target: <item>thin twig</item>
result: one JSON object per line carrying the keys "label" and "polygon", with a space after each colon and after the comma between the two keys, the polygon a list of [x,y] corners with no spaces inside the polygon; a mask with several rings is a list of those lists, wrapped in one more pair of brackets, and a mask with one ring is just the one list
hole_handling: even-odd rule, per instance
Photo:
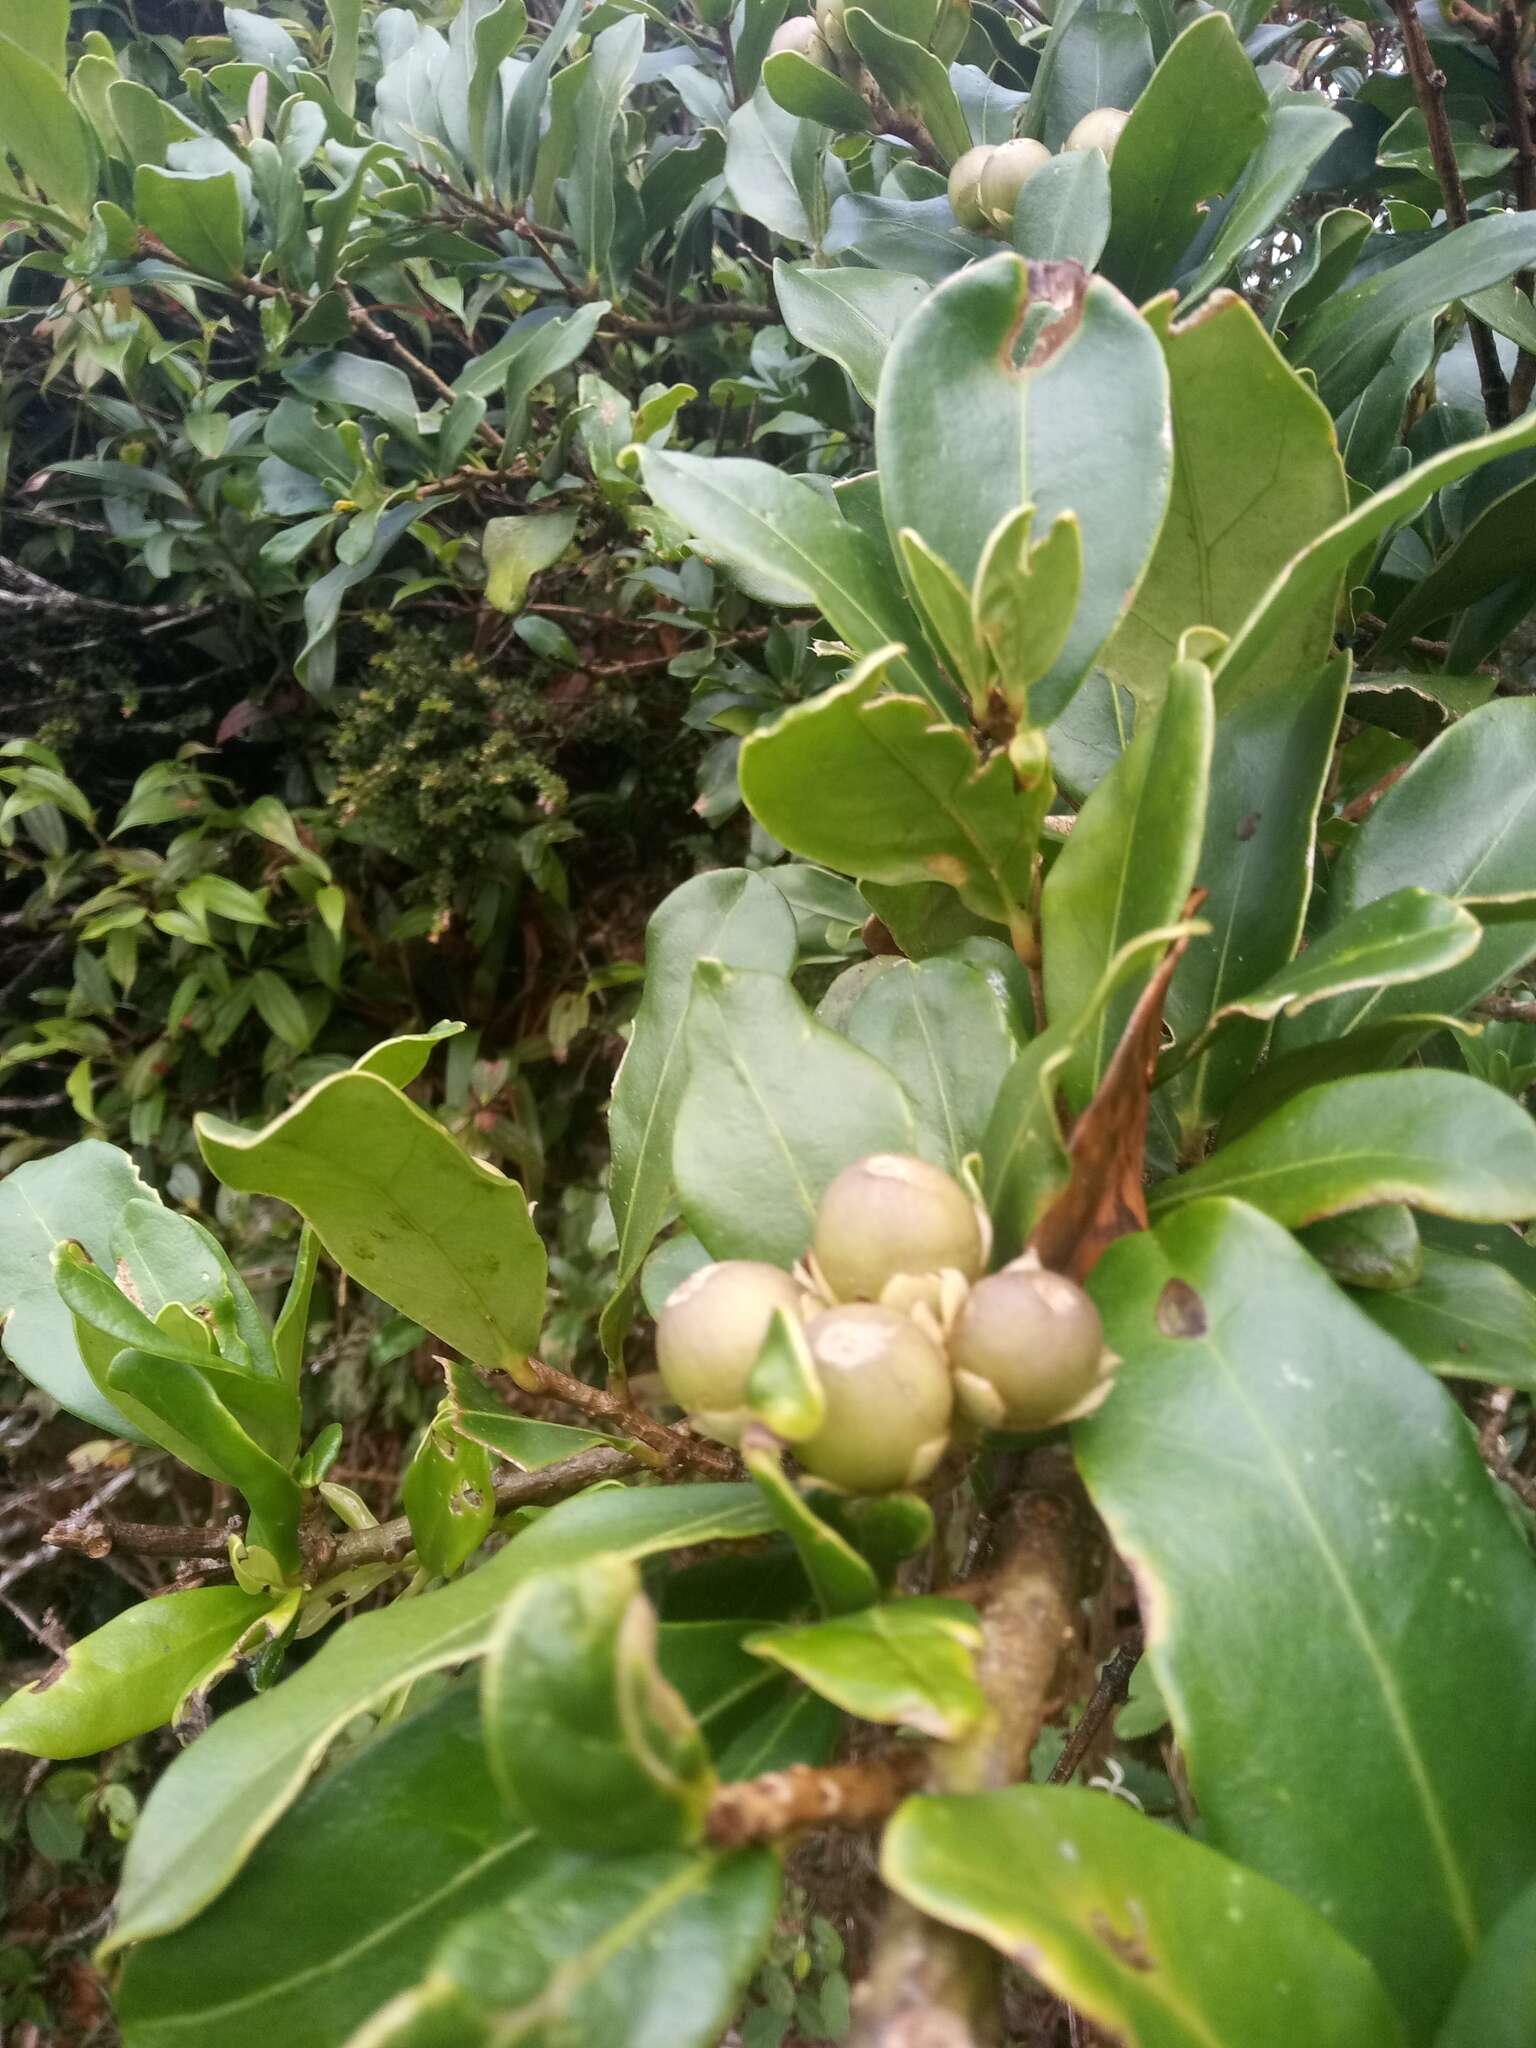
{"label": "thin twig", "polygon": [[1114,1711],[1129,1695],[1130,1681],[1143,1653],[1143,1637],[1138,1628],[1119,1646],[1104,1666],[1095,1689],[1048,1776],[1048,1783],[1069,1783],[1093,1747],[1105,1723]]}
{"label": "thin twig", "polygon": [[1479,1000],[1474,1007],[1479,1014],[1498,1020],[1536,1024],[1536,1000],[1492,995]]}
{"label": "thin twig", "polygon": [[98,1561],[119,1550],[142,1556],[183,1559],[218,1559],[226,1553],[231,1533],[238,1533],[238,1523],[191,1526],[133,1522],[102,1515],[87,1508],[76,1511],[48,1529],[44,1540],[56,1549],[76,1551]]}
{"label": "thin twig", "polygon": [[[1392,0],[1402,35],[1407,66],[1428,135],[1430,150],[1441,189],[1446,216],[1453,228],[1465,226],[1470,218],[1445,104],[1445,75],[1434,62],[1413,0]],[[1491,329],[1469,313],[1468,323],[1489,425],[1497,428],[1510,418],[1510,394]]]}
{"label": "thin twig", "polygon": [[622,1399],[531,1358],[514,1375],[526,1391],[548,1396],[608,1423],[635,1442],[641,1462],[699,1469],[720,1479],[738,1479],[744,1475],[736,1455],[708,1439],[660,1423]]}
{"label": "thin twig", "polygon": [[[1536,211],[1536,144],[1530,100],[1531,78],[1524,46],[1522,9],[1515,0],[1501,0],[1494,48],[1499,60],[1509,111],[1511,137],[1515,150],[1513,177],[1517,210],[1524,212]],[[1536,389],[1536,352],[1521,349],[1509,388],[1509,412],[1512,419],[1522,416]],[[1514,284],[1531,300],[1536,299],[1531,269],[1518,273]]]}

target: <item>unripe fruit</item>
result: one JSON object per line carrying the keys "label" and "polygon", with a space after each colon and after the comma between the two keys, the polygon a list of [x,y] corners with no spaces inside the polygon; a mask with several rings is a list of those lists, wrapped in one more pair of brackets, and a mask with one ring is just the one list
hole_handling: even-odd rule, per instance
{"label": "unripe fruit", "polygon": [[774,32],[769,45],[768,55],[790,50],[829,72],[836,69],[836,61],[814,18],[808,15],[795,17],[785,22]]}
{"label": "unripe fruit", "polygon": [[997,146],[984,144],[973,147],[957,158],[949,173],[948,188],[949,202],[959,224],[964,227],[975,229],[987,226],[987,217],[981,196],[980,183],[983,172]]}
{"label": "unripe fruit", "polygon": [[767,1263],[731,1260],[703,1267],[681,1283],[665,1303],[657,1322],[657,1360],[667,1391],[705,1433],[729,1442],[736,1441],[749,1418],[745,1392],[776,1308],[798,1318],[801,1292],[789,1274]]}
{"label": "unripe fruit", "polygon": [[816,1212],[812,1246],[819,1274],[836,1299],[878,1301],[887,1283],[900,1275],[927,1275],[950,1267],[973,1279],[983,1270],[986,1253],[981,1221],[969,1196],[947,1173],[925,1161],[904,1155],[878,1154],[843,1169],[825,1190]]}
{"label": "unripe fruit", "polygon": [[1101,107],[1093,110],[1081,118],[1069,133],[1063,146],[1064,151],[1098,149],[1108,159],[1112,158],[1120,137],[1130,117],[1128,112],[1110,107]]}
{"label": "unripe fruit", "polygon": [[816,23],[823,38],[836,59],[851,60],[856,56],[844,22],[844,15],[851,0],[818,0],[816,11]]}
{"label": "unripe fruit", "polygon": [[1005,226],[1011,223],[1019,193],[1030,179],[1051,160],[1050,152],[1040,142],[1026,138],[1019,138],[995,147],[981,173],[979,187],[982,209],[992,223]]}
{"label": "unripe fruit", "polygon": [[948,1349],[960,1405],[973,1419],[989,1427],[1023,1430],[1049,1429],[1083,1408],[1106,1373],[1102,1321],[1092,1299],[1072,1279],[1020,1261],[979,1282],[971,1291],[951,1330]]}
{"label": "unripe fruit", "polygon": [[849,1493],[880,1493],[918,1482],[933,1470],[946,1448],[954,1395],[948,1368],[938,1348],[915,1323],[896,1311],[874,1304],[854,1303],[829,1310],[812,1320],[806,1334],[826,1401],[824,1422],[813,1437],[795,1446],[795,1455],[806,1471]]}

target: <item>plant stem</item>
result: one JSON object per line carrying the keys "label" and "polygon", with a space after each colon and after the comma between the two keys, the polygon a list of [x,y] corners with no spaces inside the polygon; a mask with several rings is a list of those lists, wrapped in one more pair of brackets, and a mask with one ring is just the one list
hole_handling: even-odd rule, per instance
{"label": "plant stem", "polygon": [[706,1823],[709,1838],[722,1847],[735,1847],[778,1838],[808,1828],[864,1829],[881,1823],[926,1778],[930,1760],[927,1751],[917,1745],[882,1756],[821,1768],[797,1765],[721,1787],[712,1801]]}
{"label": "plant stem", "polygon": [[1142,1656],[1143,1638],[1139,1628],[1119,1646],[1104,1666],[1097,1684],[1049,1776],[1048,1782],[1055,1784],[1069,1783],[1095,1743],[1104,1725],[1115,1709],[1128,1698],[1131,1678]]}

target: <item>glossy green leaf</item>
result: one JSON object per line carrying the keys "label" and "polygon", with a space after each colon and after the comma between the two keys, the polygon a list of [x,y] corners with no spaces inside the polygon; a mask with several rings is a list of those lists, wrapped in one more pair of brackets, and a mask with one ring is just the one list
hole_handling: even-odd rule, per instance
{"label": "glossy green leaf", "polygon": [[96,153],[92,133],[51,64],[29,47],[0,32],[0,162],[8,155],[54,207],[83,227],[96,194]]}
{"label": "glossy green leaf", "polygon": [[761,73],[763,87],[775,103],[791,116],[812,121],[841,132],[859,133],[873,126],[869,106],[859,93],[838,74],[814,63],[796,50],[772,51],[764,60]]}
{"label": "glossy green leaf", "polygon": [[1377,1325],[1434,1372],[1449,1378],[1471,1378],[1536,1393],[1536,1297],[1499,1265],[1430,1246],[1423,1251],[1421,1275],[1410,1285],[1361,1298],[1361,1305]]}
{"label": "glossy green leaf", "polygon": [[789,1538],[824,1614],[835,1616],[855,1612],[876,1602],[880,1596],[879,1580],[867,1560],[785,1473],[779,1447],[760,1430],[748,1429],[742,1443],[742,1456],[776,1526]]}
{"label": "glossy green leaf", "polygon": [[1335,413],[1359,392],[1386,359],[1395,340],[1408,323],[1484,287],[1499,283],[1536,260],[1536,221],[1518,213],[1494,213],[1452,230],[1402,261],[1373,271],[1364,281],[1332,294],[1295,335],[1288,350],[1294,363],[1314,373],[1323,402]]}
{"label": "glossy green leaf", "polygon": [[[1209,1842],[1311,1902],[1377,1966],[1413,2040],[1427,2041],[1480,1939],[1536,1866],[1536,1591],[1525,1546],[1495,1494],[1461,1415],[1444,1393],[1271,1222],[1240,1203],[1208,1200],[1110,1248],[1091,1283],[1121,1364],[1107,1403],[1074,1431],[1082,1472],[1119,1552],[1135,1567],[1148,1619],[1148,1655],[1173,1721]],[[1306,1622],[1306,1655],[1289,1632],[1258,1623],[1250,1589],[1261,1582]]]}
{"label": "glossy green leaf", "polygon": [[514,88],[507,109],[507,141],[514,197],[524,199],[533,183],[548,89],[554,67],[576,33],[585,0],[564,0],[559,12]]}
{"label": "glossy green leaf", "polygon": [[1145,24],[1132,9],[1121,15],[1090,0],[1063,0],[1052,9],[1051,26],[1021,121],[1021,132],[1039,139],[1052,151],[1062,151],[1069,132],[1084,115],[1101,105],[1129,109],[1143,92],[1153,71],[1152,46]]}
{"label": "glossy green leaf", "polygon": [[645,23],[641,15],[626,15],[593,37],[590,67],[576,107],[577,148],[567,194],[570,221],[591,287],[611,274],[615,232],[620,218],[614,185],[624,174],[615,150],[615,130],[621,120],[624,102],[644,51]]}
{"label": "glossy green leaf", "polygon": [[981,1628],[974,1609],[960,1600],[912,1598],[864,1608],[856,1613],[804,1627],[773,1630],[748,1639],[747,1647],[756,1655],[779,1664],[846,1712],[866,1721],[907,1726],[940,1741],[955,1742],[974,1729],[986,1714],[987,1704],[975,1672],[975,1654],[981,1644]]}
{"label": "glossy green leaf", "polygon": [[646,447],[639,458],[646,487],[658,504],[695,536],[701,553],[728,566],[751,594],[775,603],[816,604],[856,655],[866,656],[897,643],[908,651],[891,665],[899,687],[915,691],[948,716],[958,712],[958,702],[922,647],[917,622],[882,550],[809,483],[760,463],[730,458],[709,459]]}
{"label": "glossy green leaf", "polygon": [[1483,598],[1512,577],[1528,577],[1536,567],[1536,481],[1528,481],[1498,499],[1479,516],[1394,610],[1373,650],[1373,660],[1400,653],[1412,635],[1427,633],[1450,615]]}
{"label": "glossy green leaf", "polygon": [[1209,1018],[1226,1017],[1227,1027],[1216,1041],[1204,1046],[1171,1084],[1170,1100],[1181,1126],[1194,1133],[1217,1118],[1254,1069],[1265,1035],[1257,1023],[1232,1023],[1233,1012],[1255,1017],[1242,998],[1258,982],[1267,990],[1275,977],[1306,972],[1299,962],[1287,967],[1300,939],[1313,880],[1315,826],[1333,756],[1349,672],[1347,660],[1330,660],[1312,674],[1218,711],[1213,737],[1209,796],[1195,882],[1207,892],[1200,914],[1212,926],[1210,938],[1193,944],[1175,972],[1164,1013],[1179,1046],[1193,1051]]}
{"label": "glossy green leaf", "polygon": [[1102,261],[1105,274],[1138,303],[1172,281],[1180,259],[1201,224],[1206,201],[1231,191],[1264,140],[1268,116],[1267,97],[1227,16],[1217,11],[1192,21],[1173,42],[1135,106],[1111,160],[1112,228]]}
{"label": "glossy green leaf", "polygon": [[624,1447],[626,1439],[561,1423],[542,1420],[514,1412],[472,1368],[458,1361],[448,1362],[449,1401],[453,1425],[460,1434],[523,1470],[538,1470],[595,1447]]}
{"label": "glossy green leaf", "polygon": [[323,1080],[265,1129],[254,1133],[206,1116],[197,1119],[198,1140],[209,1166],[227,1186],[288,1201],[312,1225],[330,1257],[381,1298],[480,1364],[501,1368],[525,1358],[537,1342],[543,1309],[545,1254],[519,1185],[460,1150],[445,1129],[383,1079],[351,1070]]}
{"label": "glossy green leaf", "polygon": [[833,359],[849,374],[860,396],[874,405],[881,369],[895,335],[926,297],[929,288],[921,278],[894,272],[847,267],[826,268],[778,261],[774,268],[775,294],[785,326],[799,343]]}
{"label": "glossy green leaf", "polygon": [[672,1140],[687,1073],[685,1027],[693,989],[693,967],[700,958],[720,959],[725,965],[787,975],[796,960],[795,921],[782,895],[765,878],[738,868],[696,876],[666,897],[647,923],[645,989],[628,1046],[615,1079],[608,1121],[611,1153],[608,1191],[618,1236],[618,1264],[613,1297],[603,1313],[603,1337],[611,1358],[615,1356],[627,1326],[629,1297],[640,1266],[665,1221],[672,1190]]}
{"label": "glossy green leaf", "polygon": [[[436,1956],[420,1993],[402,1999],[350,2044],[350,2048],[414,2048],[428,2039],[470,2048],[557,2048],[561,2042],[623,2041],[630,2048],[711,2048],[729,2020],[772,1933],[781,1884],[779,1861],[766,1849],[727,1855],[680,1851],[609,1859],[564,1857],[552,1862],[534,1887],[467,1921],[450,1934]],[[418,2032],[418,2014],[431,2018],[434,2007],[446,2012],[447,2032]],[[453,2009],[444,2008],[444,1995],[457,1993]]]}
{"label": "glossy green leaf", "polygon": [[498,170],[501,153],[502,106],[499,67],[515,51],[529,23],[524,0],[490,0],[475,10],[470,29],[473,56],[466,106],[471,161],[477,177],[483,183]]}
{"label": "glossy green leaf", "polygon": [[1249,159],[1215,237],[1193,277],[1180,277],[1181,309],[1187,309],[1230,275],[1248,248],[1277,222],[1303,189],[1314,164],[1336,139],[1348,132],[1348,118],[1311,92],[1291,92],[1278,94],[1270,101],[1267,127],[1262,144]]}
{"label": "glossy green leaf", "polygon": [[[1143,933],[1175,921],[1191,889],[1203,837],[1213,738],[1210,672],[1200,662],[1178,661],[1171,668],[1162,706],[1142,723],[1130,747],[1091,794],[1044,884],[1040,905],[1046,1012],[1052,1020],[1071,1021],[1083,1011],[1114,957]],[[1064,1075],[1067,1094],[1078,1108],[1093,1094],[1134,1004],[1141,982],[1133,980],[1114,994],[1077,1041]]]}
{"label": "glossy green leaf", "polygon": [[1066,1027],[1054,1027],[1036,1037],[1021,1052],[1001,1084],[982,1139],[982,1187],[994,1231],[995,1253],[1003,1261],[1020,1254],[1038,1221],[1067,1184],[1070,1168],[1058,1102],[1063,1073],[1075,1046]]}
{"label": "glossy green leaf", "polygon": [[851,5],[843,15],[845,31],[857,54],[894,108],[919,122],[932,139],[943,164],[951,164],[971,146],[970,131],[951,82],[947,65],[911,36],[896,33],[882,23],[875,12]]}
{"label": "glossy green leaf", "polygon": [[285,1384],[298,1388],[304,1361],[310,1306],[319,1263],[320,1244],[312,1228],[305,1224],[300,1234],[290,1285],[272,1332],[273,1357],[279,1376]]}
{"label": "glossy green leaf", "polygon": [[803,1442],[817,1433],[826,1418],[825,1393],[801,1323],[782,1308],[774,1309],[758,1357],[747,1382],[747,1403],[754,1416],[777,1437],[790,1442]]}
{"label": "glossy green leaf", "polygon": [[1536,2012],[1536,1886],[1528,1885],[1499,1919],[1463,1979],[1450,2012],[1436,2039],[1436,2048],[1530,2048],[1532,2017]]}
{"label": "glossy green leaf", "polygon": [[1025,183],[1017,200],[1011,234],[1014,248],[1029,261],[1077,261],[1088,271],[1096,268],[1110,230],[1110,198],[1108,164],[1101,151],[1063,151]]}
{"label": "glossy green leaf", "polygon": [[967,1156],[980,1148],[997,1092],[1017,1052],[1006,1014],[980,970],[955,959],[938,959],[920,963],[901,962],[871,983],[851,1009],[845,1028],[849,1039],[882,1063],[903,1086],[916,1112],[920,1153],[957,1173]]}
{"label": "glossy green leaf", "polygon": [[528,1830],[509,1829],[484,1761],[474,1688],[461,1686],[364,1742],[314,1784],[262,1842],[225,1897],[189,1927],[130,1953],[115,2003],[131,2048],[176,2048],[190,2039],[219,2040],[228,2048],[263,2048],[279,2036],[291,2048],[336,2048],[381,2005],[419,1979],[449,1922],[493,1904],[536,1878],[548,1855]]}
{"label": "glossy green leaf", "polygon": [[[933,292],[903,326],[887,357],[877,406],[876,447],[886,521],[894,542],[909,527],[970,587],[988,541],[1002,520],[1027,502],[1035,505],[1035,531],[1043,534],[1062,513],[1073,512],[1081,529],[1083,597],[1062,655],[1030,692],[1030,716],[1044,725],[1061,711],[1130,602],[1147,564],[1167,503],[1171,465],[1166,368],[1155,335],[1130,304],[1102,279],[1071,285],[1071,272],[1034,274],[1016,254],[1001,253],[960,273]],[[1021,326],[1040,292],[1058,317],[1022,368],[1012,358]]]}
{"label": "glossy green leaf", "polygon": [[212,176],[142,164],[134,174],[134,207],[139,220],[192,270],[223,280],[239,275],[244,268],[245,221],[238,183],[232,170]]}
{"label": "glossy green leaf", "polygon": [[435,1576],[453,1577],[475,1552],[491,1529],[496,1514],[489,1452],[478,1438],[458,1430],[452,1417],[441,1415],[427,1428],[403,1478],[401,1494],[418,1558],[424,1570]]}
{"label": "glossy green leaf", "polygon": [[231,1587],[199,1587],[142,1601],[78,1642],[44,1678],[11,1694],[0,1706],[0,1747],[37,1757],[68,1758],[91,1756],[170,1723],[182,1698],[216,1666],[272,1603]]}
{"label": "glossy green leaf", "polygon": [[[1219,695],[1226,704],[1263,685],[1265,659],[1277,636],[1289,634],[1338,583],[1351,561],[1383,533],[1414,518],[1437,491],[1492,460],[1536,444],[1535,411],[1495,432],[1460,443],[1416,466],[1348,512],[1314,538],[1282,569],[1214,663]],[[1427,875],[1409,878],[1432,885]]]}
{"label": "glossy green leaf", "polygon": [[[1346,482],[1329,417],[1308,385],[1289,368],[1245,301],[1223,292],[1185,322],[1175,323],[1171,299],[1159,299],[1145,314],[1166,358],[1173,420],[1174,462],[1168,512],[1140,588],[1103,656],[1104,667],[1143,702],[1157,702],[1184,631],[1197,625],[1234,633],[1292,557],[1349,509]],[[1331,651],[1338,581],[1288,617],[1267,644],[1250,686],[1286,692],[1320,668]]]}
{"label": "glossy green leaf", "polygon": [[331,46],[326,75],[331,93],[342,112],[350,116],[354,111],[360,25],[363,11],[362,0],[325,0],[331,28]]}
{"label": "glossy green leaf", "polygon": [[424,1032],[405,1034],[381,1041],[353,1063],[354,1070],[375,1075],[398,1089],[404,1090],[423,1072],[433,1053],[444,1040],[461,1034],[466,1029],[462,1022],[443,1020]]}
{"label": "glossy green leaf", "polygon": [[893,886],[942,879],[981,917],[1022,927],[1030,898],[1037,841],[1050,793],[1048,780],[1022,791],[1006,753],[998,751],[984,765],[967,735],[935,719],[929,706],[909,696],[881,696],[879,666],[870,663],[865,671],[789,710],[743,742],[738,771],[744,800],[761,824],[794,853],[865,881]]}
{"label": "glossy green leaf", "polygon": [[482,1655],[496,1612],[523,1579],[598,1557],[640,1558],[657,1552],[758,1536],[773,1526],[754,1487],[704,1484],[677,1489],[601,1490],[560,1503],[473,1573],[433,1593],[351,1621],[283,1685],[220,1721],[159,1780],[131,1842],[110,1949],[151,1938],[181,1926],[226,1887],[350,1721],[417,1677]]}
{"label": "glossy green leaf", "polygon": [[54,1287],[54,1247],[64,1239],[81,1243],[97,1265],[113,1266],[113,1233],[124,1206],[150,1193],[126,1153],[89,1138],[50,1156],[23,1162],[0,1182],[0,1306],[6,1355],[20,1373],[51,1395],[65,1409],[110,1436],[146,1442],[144,1430],[130,1423],[97,1385],[75,1345],[71,1312]]}
{"label": "glossy green leaf", "polygon": [[1392,1203],[1360,1209],[1306,1226],[1298,1233],[1299,1242],[1343,1285],[1374,1290],[1412,1287],[1424,1270],[1425,1253],[1413,1212],[1404,1204]]}
{"label": "glossy green leaf", "polygon": [[871,1057],[815,1022],[786,979],[705,961],[697,966],[686,1034],[688,1077],[673,1132],[673,1174],[688,1224],[717,1258],[754,1258],[788,1266],[807,1248],[817,1199],[841,1167],[878,1151],[911,1152],[917,1139],[913,1109],[895,1079]]}
{"label": "glossy green leaf", "polygon": [[1352,1031],[1403,1017],[1407,1047],[1420,1035],[1406,1020],[1433,1014],[1458,1015],[1516,971],[1536,950],[1536,702],[1507,698],[1488,704],[1448,727],[1379,801],[1341,854],[1330,879],[1322,936],[1404,886],[1415,885],[1476,908],[1483,904],[1517,909],[1522,897],[1532,897],[1532,912],[1486,924],[1479,946],[1460,964],[1407,983],[1360,991],[1315,1006],[1277,1027],[1276,1046],[1281,1053],[1335,1041]]}
{"label": "glossy green leaf", "polygon": [[929,1915],[991,1944],[1081,2014],[1133,2048],[1296,2048],[1400,2048],[1403,2036],[1373,1969],[1316,1911],[1274,1883],[1192,1839],[1140,1816],[1119,1799],[1065,1787],[1020,1786],[969,1797],[923,1797],[907,1801],[885,1831],[881,1874],[897,1894]]}
{"label": "glossy green leaf", "polygon": [[698,1839],[715,1783],[703,1737],[679,1694],[655,1665],[656,1620],[632,1562],[616,1558],[544,1574],[521,1585],[503,1608],[481,1666],[482,1725],[491,1772],[510,1811],[561,1846],[608,1852],[680,1847]]}
{"label": "glossy green leaf", "polygon": [[7,37],[32,56],[56,78],[62,80],[65,73],[66,48],[69,29],[70,0],[26,0],[26,4],[14,12],[14,18],[7,23]]}
{"label": "glossy green leaf", "polygon": [[1484,1082],[1446,1071],[1426,1070],[1350,1077],[1304,1090],[1189,1172],[1153,1191],[1153,1213],[1163,1213],[1207,1196],[1234,1196],[1292,1227],[1369,1204],[1394,1201],[1471,1221],[1511,1221],[1536,1215],[1536,1123],[1521,1106]]}

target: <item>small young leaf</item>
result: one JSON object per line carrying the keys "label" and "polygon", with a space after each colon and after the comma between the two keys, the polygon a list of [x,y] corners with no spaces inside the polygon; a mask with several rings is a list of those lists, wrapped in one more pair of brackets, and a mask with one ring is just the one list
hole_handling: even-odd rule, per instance
{"label": "small young leaf", "polygon": [[954,1742],[971,1732],[987,1713],[987,1703],[975,1673],[974,1656],[981,1644],[981,1627],[973,1608],[960,1600],[913,1598],[886,1603],[807,1627],[774,1630],[749,1638],[745,1646],[755,1654],[780,1664],[845,1711],[867,1721],[904,1725],[941,1741]]}

